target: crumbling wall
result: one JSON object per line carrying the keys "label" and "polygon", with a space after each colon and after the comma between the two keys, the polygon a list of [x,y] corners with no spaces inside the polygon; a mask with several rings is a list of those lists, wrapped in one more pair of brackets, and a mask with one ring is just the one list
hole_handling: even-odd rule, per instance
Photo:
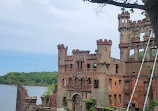
{"label": "crumbling wall", "polygon": [[57,93],[57,85],[56,85],[54,90],[51,96],[50,97],[50,107],[57,107],[57,101],[56,103]]}
{"label": "crumbling wall", "polygon": [[27,93],[26,89],[19,84],[17,84],[17,93],[16,106],[16,111],[25,111],[26,102],[25,98],[28,97],[29,97]]}

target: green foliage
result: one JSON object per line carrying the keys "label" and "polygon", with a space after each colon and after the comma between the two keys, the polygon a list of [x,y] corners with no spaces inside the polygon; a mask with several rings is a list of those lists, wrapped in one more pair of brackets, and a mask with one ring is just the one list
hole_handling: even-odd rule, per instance
{"label": "green foliage", "polygon": [[146,0],[142,0],[143,3],[146,4]]}
{"label": "green foliage", "polygon": [[0,84],[14,84],[21,83],[23,85],[36,85],[45,86],[53,84],[51,83],[57,84],[57,72],[31,72],[27,73],[23,72],[19,73],[21,72],[11,72],[3,76],[0,76]]}
{"label": "green foliage", "polygon": [[149,111],[149,106],[147,104],[145,107],[145,111]]}
{"label": "green foliage", "polygon": [[43,96],[50,95],[51,95],[54,90],[55,86],[55,84],[53,82],[52,85],[48,85],[47,88],[48,89],[44,92]]}
{"label": "green foliage", "polygon": [[143,111],[143,109],[141,108],[139,108],[138,111]]}
{"label": "green foliage", "polygon": [[116,110],[116,107],[114,107],[114,110]]}
{"label": "green foliage", "polygon": [[156,100],[152,100],[150,104],[152,106],[158,106],[158,101]]}
{"label": "green foliage", "polygon": [[48,89],[44,92],[43,96],[47,97],[46,98],[46,102],[48,103],[50,97],[54,90],[55,86],[55,84],[53,82],[52,85],[48,85],[47,87]]}
{"label": "green foliage", "polygon": [[89,111],[95,111],[95,108],[94,107],[90,107]]}
{"label": "green foliage", "polygon": [[92,99],[88,99],[86,100],[85,101],[86,107],[88,111],[95,111],[96,100]]}
{"label": "green foliage", "polygon": [[[143,57],[144,55],[144,51],[140,51],[139,53],[139,57]],[[155,58],[156,54],[153,50],[152,54]],[[131,57],[129,58],[134,58],[134,54],[133,54],[129,56]]]}

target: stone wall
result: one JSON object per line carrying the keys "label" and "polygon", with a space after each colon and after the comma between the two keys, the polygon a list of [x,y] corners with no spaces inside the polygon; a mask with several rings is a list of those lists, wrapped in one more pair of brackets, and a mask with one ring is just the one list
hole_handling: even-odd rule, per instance
{"label": "stone wall", "polygon": [[56,102],[57,94],[57,85],[56,85],[54,90],[51,96],[50,97],[50,106],[53,107],[57,107],[57,100]]}
{"label": "stone wall", "polygon": [[28,95],[26,89],[19,84],[17,84],[17,93],[16,106],[16,111],[25,111],[26,102],[25,98],[29,96]]}

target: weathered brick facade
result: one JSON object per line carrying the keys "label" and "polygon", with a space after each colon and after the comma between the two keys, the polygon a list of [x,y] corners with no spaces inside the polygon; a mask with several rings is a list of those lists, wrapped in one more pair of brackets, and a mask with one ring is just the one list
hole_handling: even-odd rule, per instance
{"label": "weathered brick facade", "polygon": [[[134,22],[130,21],[130,13],[124,13],[118,16],[119,22],[120,42],[119,46],[120,50],[120,59],[116,59],[111,57],[111,50],[112,40],[97,40],[97,49],[95,54],[90,54],[90,51],[86,50],[81,50],[77,49],[72,51],[72,55],[68,57],[67,53],[68,47],[66,47],[62,44],[58,45],[58,82],[57,103],[57,108],[62,108],[67,107],[72,110],[79,111],[86,111],[84,100],[92,98],[96,100],[98,106],[114,106],[118,107],[125,106],[128,104],[136,79],[140,66],[142,58],[143,57],[138,54],[145,49],[149,36],[150,22],[149,18],[143,19],[142,21]],[[147,89],[150,76],[150,70],[153,64],[154,56],[152,53],[156,47],[155,40],[154,36],[150,43],[145,61],[141,74],[131,106],[138,108],[143,108],[144,97]],[[156,68],[153,81],[152,86],[150,93],[149,100],[150,102],[153,98],[157,98],[157,77],[158,73]],[[143,41],[141,37],[144,32]],[[133,51],[133,53],[130,52]]]}
{"label": "weathered brick facade", "polygon": [[16,106],[16,111],[25,111],[26,102],[25,98],[29,96],[28,95],[26,89],[19,84],[17,84],[17,93]]}

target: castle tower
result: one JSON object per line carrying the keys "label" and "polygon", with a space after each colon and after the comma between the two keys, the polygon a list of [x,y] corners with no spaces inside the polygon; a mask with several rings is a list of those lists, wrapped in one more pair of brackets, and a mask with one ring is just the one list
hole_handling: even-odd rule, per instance
{"label": "castle tower", "polygon": [[68,47],[65,47],[64,44],[60,44],[56,47],[58,47],[58,65],[64,65],[64,59],[67,55],[67,53]]}
{"label": "castle tower", "polygon": [[101,38],[100,40],[97,40],[97,59],[98,63],[102,63],[101,64],[103,63],[110,64],[111,60],[111,48],[112,42],[111,40],[107,41],[105,38],[104,42]]}
{"label": "castle tower", "polygon": [[119,28],[118,29],[120,33],[120,43],[127,43],[128,41],[127,32],[126,28],[128,27],[130,20],[129,22],[130,16],[131,15],[127,12],[123,13],[118,15],[119,24]]}
{"label": "castle tower", "polygon": [[118,29],[120,33],[120,42],[119,46],[120,50],[120,60],[123,61],[127,61],[129,54],[128,46],[129,38],[128,34],[131,33],[127,31],[127,27],[129,26],[130,19],[129,21],[130,17],[130,14],[127,12],[123,13],[118,15],[119,25]]}

